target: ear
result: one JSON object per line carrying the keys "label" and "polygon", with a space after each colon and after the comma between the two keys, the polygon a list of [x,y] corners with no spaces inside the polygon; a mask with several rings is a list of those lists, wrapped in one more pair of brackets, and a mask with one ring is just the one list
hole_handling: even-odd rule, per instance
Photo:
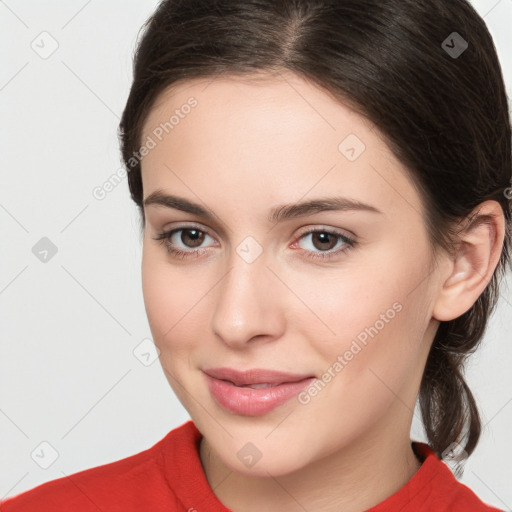
{"label": "ear", "polygon": [[432,315],[436,320],[443,321],[453,320],[468,311],[485,289],[492,277],[501,257],[505,234],[505,220],[501,206],[498,202],[489,200],[482,203],[476,208],[464,220],[465,227],[459,232],[459,242],[454,256],[450,257],[450,263],[434,306]]}

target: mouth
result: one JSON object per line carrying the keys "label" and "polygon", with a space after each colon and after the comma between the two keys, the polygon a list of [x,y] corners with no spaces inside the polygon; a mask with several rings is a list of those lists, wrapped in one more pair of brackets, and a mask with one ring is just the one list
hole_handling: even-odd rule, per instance
{"label": "mouth", "polygon": [[252,369],[244,371],[240,371],[229,368],[210,368],[203,371],[206,378],[210,394],[220,407],[234,414],[248,416],[256,416],[268,413],[288,401],[299,393],[316,378],[310,374],[294,374],[272,370],[262,369]]}

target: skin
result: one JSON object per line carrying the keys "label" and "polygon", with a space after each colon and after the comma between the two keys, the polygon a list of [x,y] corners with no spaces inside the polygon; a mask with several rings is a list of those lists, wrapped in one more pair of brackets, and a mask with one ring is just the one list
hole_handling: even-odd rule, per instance
{"label": "skin", "polygon": [[[424,366],[439,321],[453,319],[468,310],[487,285],[498,262],[504,237],[504,218],[496,201],[480,204],[480,212],[489,215],[492,221],[461,232],[461,250],[452,256],[442,251],[434,252],[427,235],[421,199],[405,169],[386,146],[376,126],[315,85],[287,72],[278,76],[189,80],[163,92],[145,121],[143,140],[193,95],[199,104],[142,159],[144,199],[157,190],[196,202],[215,212],[214,221],[159,205],[146,205],[142,268],[143,293],[150,326],[168,382],[203,435],[199,453],[206,476],[216,495],[228,507],[241,512],[311,510],[357,512],[378,504],[406,484],[421,466],[410,445],[410,428]],[[319,379],[365,328],[373,325],[395,302],[403,307],[307,405],[293,399],[262,416],[248,417],[225,411],[211,398],[202,369],[207,367],[260,368],[315,375]],[[324,211],[274,224],[266,219],[274,206],[322,197],[341,196],[370,204],[381,211]],[[203,230],[202,254],[182,259],[174,257],[156,237],[164,231],[178,228]],[[323,245],[306,231],[325,228],[356,239],[356,245],[326,261],[307,256],[332,252],[344,245],[338,237]],[[355,161],[348,160],[337,148],[348,134],[355,134],[367,147]],[[237,248],[249,235],[255,239],[263,251],[251,264],[238,255]],[[236,455],[248,441],[257,447],[262,458],[249,468]],[[197,250],[189,231],[180,231],[172,239],[177,248],[190,252]]]}

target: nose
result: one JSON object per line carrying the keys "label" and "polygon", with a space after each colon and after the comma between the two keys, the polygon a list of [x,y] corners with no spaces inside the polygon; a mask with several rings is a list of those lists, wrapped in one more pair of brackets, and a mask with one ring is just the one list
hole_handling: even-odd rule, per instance
{"label": "nose", "polygon": [[231,266],[229,270],[216,288],[215,306],[212,321],[212,328],[215,335],[225,344],[234,349],[242,349],[255,342],[268,342],[281,337],[285,327],[285,320],[283,312],[283,304],[279,304],[282,284],[268,268],[263,253],[254,261],[248,263],[235,252],[230,261]]}

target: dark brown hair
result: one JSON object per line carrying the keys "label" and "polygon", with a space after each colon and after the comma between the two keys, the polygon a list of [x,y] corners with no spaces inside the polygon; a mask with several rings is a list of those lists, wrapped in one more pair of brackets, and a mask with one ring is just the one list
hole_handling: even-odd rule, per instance
{"label": "dark brown hair", "polygon": [[380,130],[393,153],[405,165],[422,196],[426,223],[433,247],[453,251],[459,221],[465,219],[483,201],[492,199],[500,204],[505,216],[507,231],[500,261],[488,286],[471,308],[457,319],[440,323],[426,364],[419,395],[423,422],[429,442],[439,458],[452,443],[458,442],[470,456],[476,446],[481,432],[481,422],[475,400],[463,377],[465,359],[478,347],[499,294],[499,281],[510,259],[511,229],[511,207],[509,199],[511,175],[511,129],[503,77],[492,38],[483,20],[466,0],[163,0],[145,24],[134,58],[134,78],[119,128],[122,157],[127,170],[131,196],[140,209],[143,228],[145,224],[140,160],[132,157],[140,150],[142,127],[156,99],[164,90],[182,80],[223,75],[250,75],[258,72],[277,73],[286,69],[321,87],[372,121]]}

